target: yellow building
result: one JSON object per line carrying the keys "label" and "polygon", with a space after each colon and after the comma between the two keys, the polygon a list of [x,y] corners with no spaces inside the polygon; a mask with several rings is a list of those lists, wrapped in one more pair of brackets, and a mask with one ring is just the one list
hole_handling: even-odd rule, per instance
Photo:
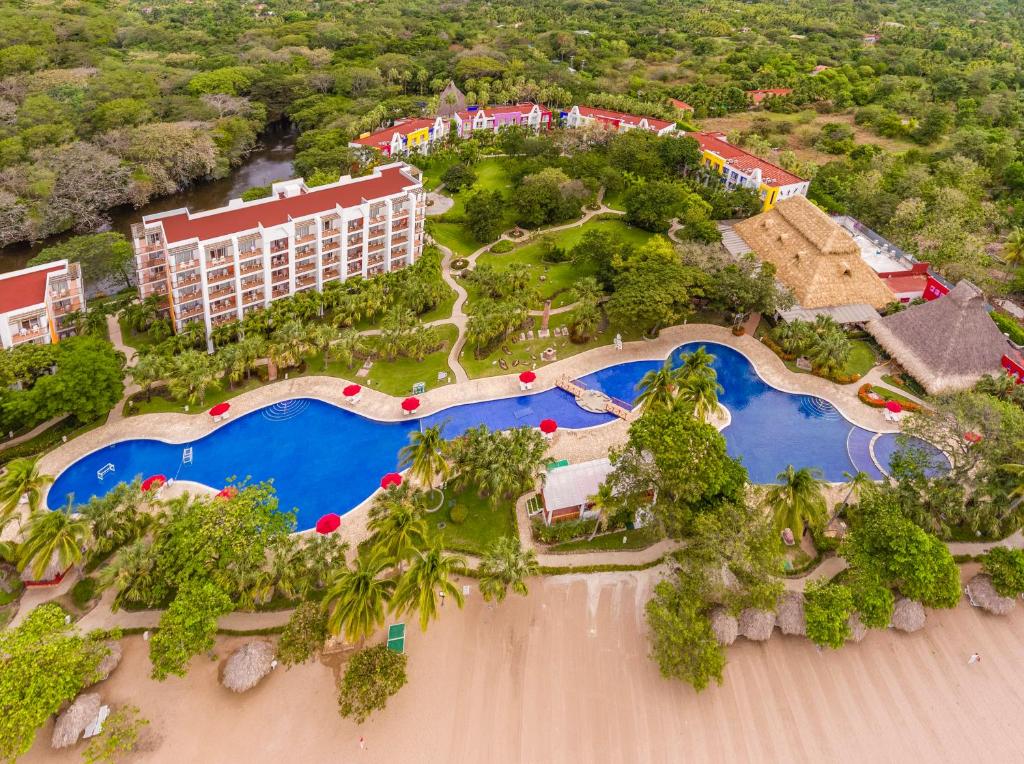
{"label": "yellow building", "polygon": [[806,196],[810,183],[787,171],[729,143],[722,134],[703,132],[691,132],[686,135],[697,140],[702,152],[702,162],[704,166],[717,172],[728,189],[743,187],[755,189],[763,202],[763,210],[768,211],[779,201],[795,196]]}

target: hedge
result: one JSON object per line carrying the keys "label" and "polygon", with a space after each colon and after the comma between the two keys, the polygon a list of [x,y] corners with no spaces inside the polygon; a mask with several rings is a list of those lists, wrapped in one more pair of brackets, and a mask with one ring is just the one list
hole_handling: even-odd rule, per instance
{"label": "hedge", "polygon": [[990,315],[1001,331],[1009,335],[1011,341],[1019,345],[1024,345],[1024,328],[1014,319],[1010,316],[993,311]]}
{"label": "hedge", "polygon": [[[872,398],[868,395],[872,390],[874,386],[870,383],[864,383],[858,390],[858,396],[862,403],[874,408],[882,408],[886,406],[886,399],[878,400]],[[913,412],[922,410],[919,405],[910,401],[902,400],[898,400],[904,411]]]}

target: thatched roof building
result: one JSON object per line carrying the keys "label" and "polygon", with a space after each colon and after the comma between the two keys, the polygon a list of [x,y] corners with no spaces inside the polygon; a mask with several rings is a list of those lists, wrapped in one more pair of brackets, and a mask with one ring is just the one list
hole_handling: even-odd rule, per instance
{"label": "thatched roof building", "polygon": [[452,117],[455,113],[466,110],[467,106],[467,102],[466,97],[460,89],[455,85],[454,81],[450,81],[439,95],[439,104],[436,115],[446,118]]}
{"label": "thatched roof building", "polygon": [[734,230],[761,259],[775,265],[778,279],[794,293],[800,306],[807,309],[852,305],[865,305],[878,308],[894,300],[894,294],[861,257],[860,248],[849,233],[806,198],[798,195],[781,201],[771,210],[735,224]]}
{"label": "thatched roof building", "polygon": [[94,722],[98,717],[101,705],[101,696],[96,693],[86,693],[78,696],[66,710],[59,715],[55,724],[51,740],[52,747],[56,749],[64,748],[75,744],[88,726]]}
{"label": "thatched roof building", "polygon": [[235,692],[244,692],[253,688],[272,670],[275,657],[275,649],[268,641],[256,640],[245,644],[229,657],[224,668],[222,679],[223,686]]}
{"label": "thatched roof building", "polygon": [[923,605],[916,601],[905,598],[900,598],[895,603],[891,623],[892,627],[905,632],[911,632],[916,631],[924,627],[926,620],[926,615]]}
{"label": "thatched roof building", "polygon": [[868,322],[866,328],[886,351],[931,394],[940,394],[971,388],[983,375],[1001,372],[1001,357],[1011,350],[1008,341],[988,315],[983,294],[979,288],[967,281],[961,281],[946,295],[927,303],[916,305],[884,318]]}
{"label": "thatched roof building", "polygon": [[717,607],[712,610],[709,618],[712,630],[719,644],[725,646],[733,644],[738,636],[738,624],[737,619],[733,616],[723,607]]}
{"label": "thatched roof building", "polygon": [[1006,615],[1014,609],[1016,602],[1014,598],[1000,595],[994,588],[991,577],[986,574],[978,574],[971,579],[967,585],[967,593],[972,604],[996,615]]}
{"label": "thatched roof building", "polygon": [[803,596],[800,592],[787,591],[782,596],[776,609],[776,624],[782,633],[787,635],[806,636],[806,621]]}
{"label": "thatched roof building", "polygon": [[739,633],[748,639],[755,641],[766,641],[771,637],[776,621],[776,616],[774,612],[752,608],[747,608],[741,612],[738,622]]}

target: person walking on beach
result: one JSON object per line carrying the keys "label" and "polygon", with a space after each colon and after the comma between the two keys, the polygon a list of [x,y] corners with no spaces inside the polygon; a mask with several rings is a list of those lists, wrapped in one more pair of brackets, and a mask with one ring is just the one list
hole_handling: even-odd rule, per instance
{"label": "person walking on beach", "polygon": [[976,652],[970,656],[968,661],[968,665],[972,665],[981,661],[981,656]]}

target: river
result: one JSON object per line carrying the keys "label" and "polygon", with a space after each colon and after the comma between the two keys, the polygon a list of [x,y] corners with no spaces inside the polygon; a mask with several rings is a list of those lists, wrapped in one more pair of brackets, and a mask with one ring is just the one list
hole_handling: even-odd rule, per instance
{"label": "river", "polygon": [[[294,177],[293,161],[294,161],[296,132],[292,128],[278,127],[264,132],[257,147],[249,154],[244,163],[237,167],[225,178],[196,184],[177,194],[158,198],[140,208],[125,206],[108,211],[109,226],[102,230],[114,230],[130,236],[130,225],[140,221],[143,215],[185,207],[195,212],[222,206],[251,187],[269,184],[273,181]],[[43,249],[64,240],[74,234],[69,231],[32,244],[19,243],[0,249],[0,274],[24,267],[28,260]]]}

